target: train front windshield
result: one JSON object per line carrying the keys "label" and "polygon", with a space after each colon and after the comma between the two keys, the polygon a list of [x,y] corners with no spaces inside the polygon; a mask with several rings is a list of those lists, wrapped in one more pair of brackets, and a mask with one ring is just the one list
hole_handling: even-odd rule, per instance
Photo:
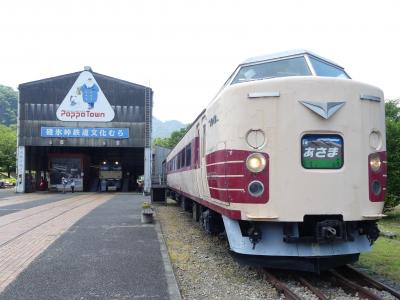
{"label": "train front windshield", "polygon": [[249,81],[258,80],[277,77],[296,76],[306,76],[313,75],[307,65],[305,58],[303,56],[294,58],[276,61],[260,63],[242,67],[232,82],[232,84]]}
{"label": "train front windshield", "polygon": [[310,55],[309,59],[311,67],[304,56],[295,57],[266,62],[260,62],[248,65],[241,66],[231,83],[232,84],[278,77],[301,76],[312,76],[313,74],[311,68],[314,70],[315,76],[320,76],[344,78],[350,78],[343,69],[329,63],[316,58]]}

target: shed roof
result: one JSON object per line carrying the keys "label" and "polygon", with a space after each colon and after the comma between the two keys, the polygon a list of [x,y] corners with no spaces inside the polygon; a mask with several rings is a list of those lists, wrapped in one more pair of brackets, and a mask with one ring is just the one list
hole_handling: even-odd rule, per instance
{"label": "shed roof", "polygon": [[137,88],[144,88],[142,89],[148,88],[148,87],[120,79],[102,74],[100,73],[94,72],[91,70],[84,70],[80,71],[57,76],[42,79],[24,83],[21,83],[18,88],[32,86],[38,84],[42,84],[49,83],[56,80],[60,80],[72,77],[78,77],[80,73],[84,71],[88,71],[92,73],[96,78],[100,78],[104,80],[115,81],[122,84]]}

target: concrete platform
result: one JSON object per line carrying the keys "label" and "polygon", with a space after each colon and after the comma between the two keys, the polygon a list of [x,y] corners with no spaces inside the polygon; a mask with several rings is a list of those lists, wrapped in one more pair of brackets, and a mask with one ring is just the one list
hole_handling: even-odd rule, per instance
{"label": "concrete platform", "polygon": [[36,201],[43,204],[0,217],[0,285],[0,299],[172,299],[180,299],[179,293],[158,224],[142,224],[140,219],[141,215],[141,203],[150,199],[137,194],[83,194],[64,197],[51,202],[40,200]]}

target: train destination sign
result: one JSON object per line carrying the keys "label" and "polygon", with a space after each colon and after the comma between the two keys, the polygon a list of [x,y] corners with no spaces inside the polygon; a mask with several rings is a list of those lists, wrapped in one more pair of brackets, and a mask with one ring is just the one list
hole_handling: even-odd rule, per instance
{"label": "train destination sign", "polygon": [[91,72],[87,71],[82,71],[57,110],[56,114],[58,119],[62,121],[80,121],[103,122],[108,122],[113,120],[115,115],[114,111]]}
{"label": "train destination sign", "polygon": [[304,168],[311,169],[340,169],[343,165],[343,140],[341,136],[337,135],[328,135],[308,134],[303,136],[301,149],[302,153],[302,164]]}
{"label": "train destination sign", "polygon": [[116,139],[129,139],[129,128],[88,128],[66,127],[41,127],[41,137],[45,137],[68,138],[93,138]]}

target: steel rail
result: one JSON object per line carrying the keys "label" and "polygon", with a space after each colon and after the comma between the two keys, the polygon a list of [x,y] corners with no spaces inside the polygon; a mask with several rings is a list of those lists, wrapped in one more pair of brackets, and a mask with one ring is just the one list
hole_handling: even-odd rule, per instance
{"label": "steel rail", "polygon": [[382,300],[384,299],[361,286],[345,277],[334,270],[329,270],[331,271],[328,271],[336,280],[342,287],[354,293],[358,293],[359,297],[363,299],[378,300]]}
{"label": "steel rail", "polygon": [[318,288],[314,286],[306,279],[303,276],[297,275],[297,280],[302,284],[308,288],[314,295],[318,297],[318,299],[323,300],[328,300],[328,299]]}
{"label": "steel rail", "polygon": [[281,281],[276,277],[268,271],[266,269],[265,273],[267,277],[269,282],[278,290],[284,293],[286,299],[293,300],[302,300],[302,298],[293,292],[286,284]]}
{"label": "steel rail", "polygon": [[358,277],[362,277],[360,278],[368,285],[373,288],[377,289],[381,291],[385,291],[391,294],[395,297],[399,299],[400,299],[400,292],[374,279],[366,274],[363,273],[357,270],[353,267],[349,265],[347,265],[339,269],[343,271],[341,272],[347,273],[350,271]]}

